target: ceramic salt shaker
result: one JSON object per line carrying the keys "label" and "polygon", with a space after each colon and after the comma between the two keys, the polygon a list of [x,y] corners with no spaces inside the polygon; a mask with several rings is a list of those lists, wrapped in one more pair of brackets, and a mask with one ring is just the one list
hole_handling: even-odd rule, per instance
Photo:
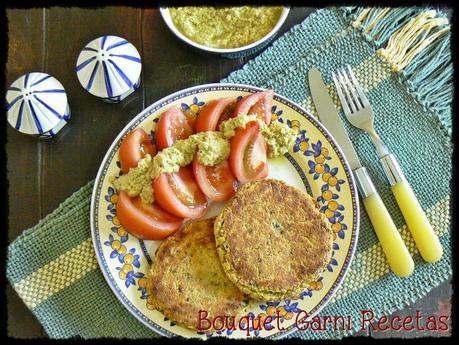
{"label": "ceramic salt shaker", "polygon": [[38,72],[32,72],[24,75],[15,80],[7,90],[6,97],[7,119],[10,125],[20,132],[37,137],[41,139],[49,139],[53,137],[66,125],[69,120],[71,115],[66,93],[62,84],[55,78],[49,74]]}
{"label": "ceramic salt shaker", "polygon": [[78,57],[75,69],[79,80],[82,86],[90,93],[108,102],[117,103],[121,101],[137,89],[140,84],[140,77],[142,66],[140,55],[136,48],[127,40],[117,36],[107,35],[95,39],[90,42],[83,48]]}

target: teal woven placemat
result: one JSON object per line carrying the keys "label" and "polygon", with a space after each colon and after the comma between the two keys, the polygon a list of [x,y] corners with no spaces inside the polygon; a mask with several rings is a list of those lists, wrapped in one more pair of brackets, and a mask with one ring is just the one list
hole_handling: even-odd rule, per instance
{"label": "teal woven placemat", "polygon": [[[372,9],[356,8],[320,9],[277,40],[265,52],[221,82],[245,83],[272,89],[300,104],[314,114],[315,110],[310,98],[306,75],[310,67],[318,67],[329,84],[331,72],[346,64],[352,65],[366,89],[376,115],[375,125],[383,140],[399,159],[405,173],[441,240],[445,254],[439,263],[427,264],[421,259],[405,226],[376,155],[367,135],[345,124],[363,162],[367,166],[386,205],[414,257],[416,269],[411,278],[399,279],[390,272],[368,219],[363,209],[358,246],[349,273],[335,296],[322,311],[323,315],[348,315],[359,321],[361,310],[372,310],[376,317],[396,311],[420,298],[451,276],[450,193],[452,147],[450,133],[451,127],[452,69],[449,26],[442,15],[422,8]],[[92,181],[65,201],[51,214],[34,227],[26,231],[10,245],[8,251],[7,276],[12,286],[39,320],[50,337],[61,338],[80,336],[85,338],[102,337],[141,338],[157,336],[135,319],[121,304],[109,288],[98,267],[90,237],[89,210]],[[355,330],[339,331],[330,329],[326,331],[298,331],[290,335],[305,338],[339,338]],[[352,325],[357,329],[360,325],[356,322]]]}

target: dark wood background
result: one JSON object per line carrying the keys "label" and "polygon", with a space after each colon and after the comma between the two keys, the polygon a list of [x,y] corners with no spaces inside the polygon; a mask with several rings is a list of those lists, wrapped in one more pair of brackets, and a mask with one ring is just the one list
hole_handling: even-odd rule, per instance
{"label": "dark wood background", "polygon": [[[23,230],[32,226],[58,206],[66,198],[96,176],[99,165],[106,151],[118,133],[130,119],[151,103],[175,91],[198,84],[216,82],[244,64],[248,59],[229,60],[218,56],[203,55],[190,49],[170,32],[163,22],[158,10],[127,7],[108,7],[92,9],[52,7],[48,9],[7,9],[9,35],[6,88],[17,78],[27,72],[38,71],[49,73],[58,79],[65,87],[72,113],[72,119],[54,139],[47,141],[40,141],[17,132],[9,125],[7,131],[7,175],[9,182],[9,240],[13,241]],[[142,81],[140,89],[119,104],[107,104],[86,92],[78,82],[74,68],[78,54],[85,44],[95,38],[107,34],[125,37],[137,47],[143,59]],[[8,333],[10,337],[26,338],[47,337],[39,323],[8,284],[7,292],[8,306]],[[415,304],[404,309],[397,315],[414,315],[417,308],[427,315],[450,313],[452,286],[448,281]],[[300,7],[292,9],[281,33],[305,19],[315,9]],[[446,335],[417,332],[403,334],[392,332],[374,334],[369,329],[357,335],[378,337],[399,336],[409,337],[426,335],[431,336]]]}

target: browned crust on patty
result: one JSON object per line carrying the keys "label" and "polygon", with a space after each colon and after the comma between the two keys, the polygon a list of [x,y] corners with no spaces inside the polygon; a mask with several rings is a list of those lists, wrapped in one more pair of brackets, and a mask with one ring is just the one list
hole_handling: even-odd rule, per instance
{"label": "browned crust on patty", "polygon": [[307,283],[317,278],[327,265],[331,257],[331,248],[333,240],[331,225],[324,215],[320,213],[314,199],[307,194],[278,180],[270,179],[248,183],[241,188],[216,219],[214,227],[218,254],[227,275],[233,283],[245,293],[256,299],[273,300],[292,297],[307,288]]}
{"label": "browned crust on patty", "polygon": [[158,249],[147,280],[147,287],[149,294],[149,302],[167,317],[179,324],[191,329],[196,330],[198,326],[198,314],[201,309],[209,313],[208,318],[211,319],[219,315],[224,316],[236,316],[240,314],[247,303],[247,298],[226,276],[221,266],[216,250],[213,230],[214,218],[192,222],[183,229],[165,240]]}

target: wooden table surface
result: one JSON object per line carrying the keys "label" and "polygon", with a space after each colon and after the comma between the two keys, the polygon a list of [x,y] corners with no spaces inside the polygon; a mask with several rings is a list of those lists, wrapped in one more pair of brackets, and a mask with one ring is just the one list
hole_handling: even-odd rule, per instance
{"label": "wooden table surface", "polygon": [[[93,9],[52,7],[48,9],[7,9],[9,37],[7,71],[5,90],[16,78],[28,72],[37,71],[49,73],[58,79],[65,87],[72,113],[72,120],[53,140],[40,141],[17,132],[9,125],[7,131],[7,175],[9,183],[9,240],[13,241],[24,230],[34,225],[74,192],[95,177],[99,164],[112,141],[129,120],[151,103],[175,91],[195,85],[212,82],[216,82],[244,64],[248,59],[227,60],[218,56],[204,55],[194,52],[173,36],[164,23],[157,9],[143,9],[128,7],[108,7]],[[143,59],[141,88],[119,104],[108,104],[87,93],[78,82],[74,69],[77,57],[84,45],[93,39],[106,34],[111,34],[125,37],[137,47]],[[8,333],[10,337],[26,338],[47,337],[39,323],[8,284],[7,292],[8,308]],[[452,291],[450,282],[446,282],[417,303],[402,310],[398,315],[413,315],[418,308],[429,315],[437,312],[448,313]],[[280,32],[284,32],[307,17],[314,8],[294,7]],[[373,334],[369,329],[357,335],[381,337],[396,336],[423,336],[422,332],[402,334],[392,332]],[[424,335],[445,335],[425,333]]]}

